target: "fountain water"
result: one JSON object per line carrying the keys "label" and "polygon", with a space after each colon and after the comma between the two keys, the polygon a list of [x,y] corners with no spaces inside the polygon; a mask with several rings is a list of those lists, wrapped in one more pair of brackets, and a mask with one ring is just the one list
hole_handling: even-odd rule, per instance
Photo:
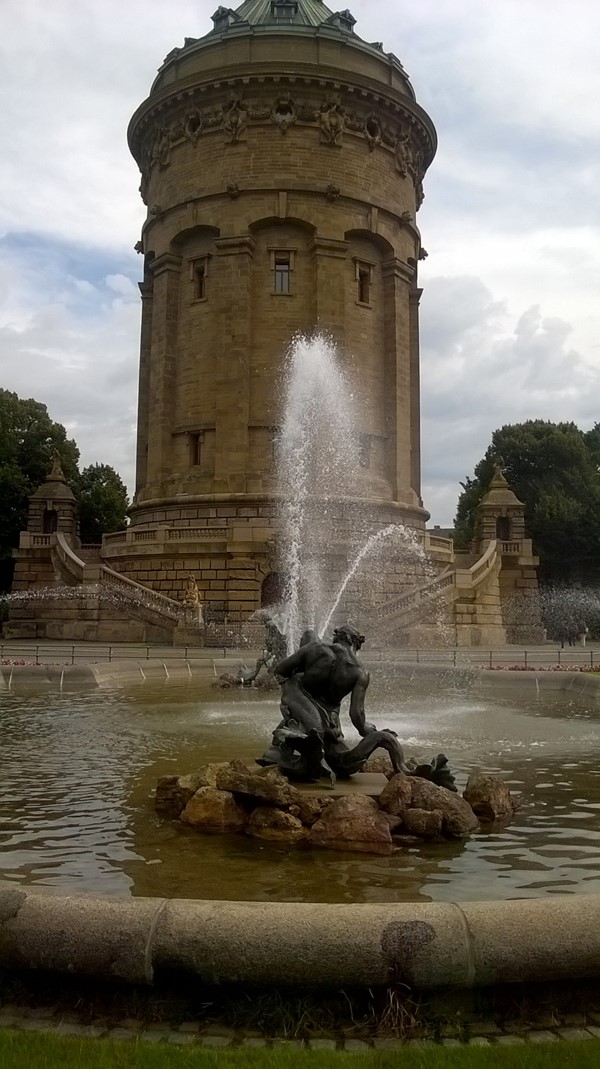
{"label": "fountain water", "polygon": [[[323,636],[353,579],[360,573],[363,580],[365,567],[381,559],[382,552],[397,555],[399,550],[423,571],[426,557],[414,531],[393,523],[378,529],[367,504],[360,510],[361,491],[360,437],[355,390],[341,366],[336,348],[329,337],[321,334],[297,337],[290,347],[284,381],[283,420],[278,452],[277,479],[281,505],[281,557],[287,584],[285,603],[282,609],[283,628],[290,651],[297,646],[302,632],[309,627]],[[369,578],[371,591],[377,588],[376,568]],[[335,593],[336,571],[341,577]]]}

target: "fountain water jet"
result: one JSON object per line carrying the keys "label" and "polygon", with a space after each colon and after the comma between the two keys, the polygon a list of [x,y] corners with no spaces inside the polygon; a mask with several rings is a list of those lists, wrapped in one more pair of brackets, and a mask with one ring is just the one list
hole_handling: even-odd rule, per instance
{"label": "fountain water jet", "polygon": [[[277,458],[277,481],[281,507],[280,523],[282,564],[287,584],[285,600],[281,610],[282,626],[290,652],[297,647],[302,633],[307,628],[314,629],[319,619],[318,634],[323,637],[351,581],[368,562],[372,563],[384,545],[397,554],[398,545],[390,545],[394,538],[423,571],[425,555],[414,531],[394,523],[376,531],[368,501],[361,511],[361,467],[359,422],[353,387],[342,367],[333,341],[323,334],[296,337],[290,347],[284,381],[283,418]],[[333,556],[346,557],[345,572],[335,594],[332,590]],[[338,532],[338,526],[350,520],[352,531]]]}

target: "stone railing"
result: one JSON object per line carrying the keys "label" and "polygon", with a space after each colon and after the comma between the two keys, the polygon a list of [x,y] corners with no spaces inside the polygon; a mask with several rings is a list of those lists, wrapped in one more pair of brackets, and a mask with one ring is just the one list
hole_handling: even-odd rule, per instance
{"label": "stone railing", "polygon": [[423,545],[424,551],[438,560],[444,559],[449,563],[454,562],[454,544],[453,540],[436,535],[429,531],[425,531]]}
{"label": "stone railing", "polygon": [[232,538],[232,530],[221,526],[170,527],[164,524],[148,528],[137,529],[133,527],[104,536],[102,546],[102,556],[109,557],[133,550],[140,544],[156,543],[159,547],[169,543],[202,543],[218,541],[222,542]]}
{"label": "stone railing", "polygon": [[166,531],[168,540],[187,541],[197,541],[218,539],[221,540],[226,540],[228,536],[228,532],[227,528],[219,527],[195,527],[193,528],[168,528]]}
{"label": "stone railing", "polygon": [[502,541],[500,544],[500,550],[503,555],[522,555],[523,551],[523,543],[519,540],[512,540],[510,541]]}
{"label": "stone railing", "polygon": [[463,573],[457,570],[457,586],[474,588],[480,585],[492,571],[496,565],[498,557],[497,543],[495,540],[490,542],[483,555],[467,572],[469,579],[468,583],[461,583],[459,579]]}
{"label": "stone railing", "polygon": [[455,571],[447,570],[431,581],[413,589],[385,604],[378,609],[377,614],[381,619],[382,626],[386,627],[393,624],[395,629],[400,626],[405,626],[419,618],[436,597],[455,585]]}
{"label": "stone railing", "polygon": [[387,629],[395,632],[419,621],[427,609],[438,599],[451,600],[479,587],[496,567],[498,560],[497,542],[492,540],[480,559],[470,569],[460,569],[448,568],[440,575],[428,583],[414,589],[380,607],[378,613],[380,629]]}
{"label": "stone railing", "polygon": [[99,576],[99,565],[92,562],[86,562],[79,557],[68,543],[63,533],[59,531],[53,536],[52,553],[52,558],[55,570],[63,581],[70,585],[81,585],[85,583],[97,583]]}
{"label": "stone railing", "polygon": [[100,569],[100,582],[103,587],[113,591],[126,602],[131,610],[136,611],[144,618],[148,611],[163,621],[168,621],[170,625],[177,622],[182,616],[182,607],[181,603],[161,593],[134,581],[106,566],[102,565]]}

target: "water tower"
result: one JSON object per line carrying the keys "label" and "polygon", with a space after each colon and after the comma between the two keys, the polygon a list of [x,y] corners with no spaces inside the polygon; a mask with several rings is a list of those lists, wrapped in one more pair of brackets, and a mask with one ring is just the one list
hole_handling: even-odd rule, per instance
{"label": "water tower", "polygon": [[423,254],[415,216],[423,198],[422,180],[436,149],[435,131],[397,57],[357,36],[351,11],[334,12],[319,0],[247,0],[235,9],[218,7],[209,33],[170,51],[129,127],[129,144],[141,170],[141,194],[148,209],[139,248],[144,255],[136,487],[130,532],[107,539],[104,555],[120,572],[178,598],[191,571],[207,608],[239,620],[278,593],[274,547],[276,532],[273,463],[280,418],[279,390],[283,357],[293,333],[322,329],[334,337],[352,373],[359,373],[363,389],[360,432],[361,478],[358,497],[376,526],[399,521],[422,530],[428,517],[420,497],[419,345],[417,265]]}

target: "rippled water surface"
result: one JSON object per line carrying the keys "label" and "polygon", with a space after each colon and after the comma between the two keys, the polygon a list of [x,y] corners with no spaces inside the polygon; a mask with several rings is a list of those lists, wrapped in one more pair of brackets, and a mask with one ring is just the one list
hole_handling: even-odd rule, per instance
{"label": "rippled water surface", "polygon": [[520,698],[518,689],[481,696],[475,691],[401,685],[401,697],[392,701],[374,687],[369,697],[369,716],[381,727],[394,727],[409,752],[428,757],[444,749],[462,787],[471,770],[499,772],[524,801],[510,828],[474,836],[466,843],[424,845],[388,858],[273,845],[238,836],[200,836],[154,814],[151,794],[158,775],[191,771],[204,763],[236,756],[250,759],[263,752],[277,717],[277,699],[254,692],[208,690],[191,679],[189,684],[75,693],[1,694],[0,699],[0,879],[77,891],[182,897],[269,900],[371,901],[512,898],[600,891],[600,709],[554,694]]}

